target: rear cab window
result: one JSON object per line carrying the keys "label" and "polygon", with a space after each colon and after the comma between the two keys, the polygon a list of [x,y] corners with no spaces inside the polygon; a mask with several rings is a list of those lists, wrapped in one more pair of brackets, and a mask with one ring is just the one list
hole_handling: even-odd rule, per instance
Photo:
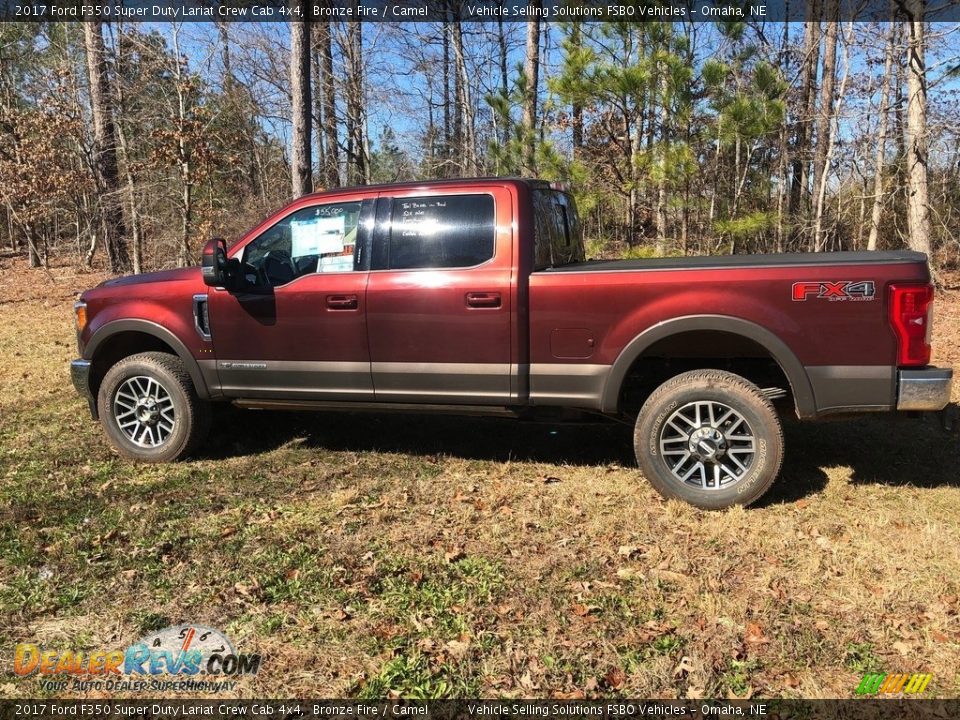
{"label": "rear cab window", "polygon": [[581,226],[575,204],[569,195],[561,191],[550,189],[534,189],[532,193],[534,216],[534,270],[541,270],[584,261],[585,257]]}

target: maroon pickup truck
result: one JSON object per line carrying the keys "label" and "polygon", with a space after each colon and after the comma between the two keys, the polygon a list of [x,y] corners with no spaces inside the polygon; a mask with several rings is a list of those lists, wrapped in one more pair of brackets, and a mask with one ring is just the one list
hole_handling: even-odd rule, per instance
{"label": "maroon pickup truck", "polygon": [[943,410],[950,400],[952,370],[929,367],[933,292],[925,255],[909,252],[833,253],[586,261],[579,220],[571,196],[541,181],[512,179],[476,179],[342,189],[301,197],[253,228],[229,249],[221,239],[205,246],[202,266],[110,280],[82,295],[76,307],[80,359],[72,363],[73,380],[120,455],[142,461],[174,461],[196,448],[209,428],[210,401],[227,401],[244,408],[445,412],[559,419],[589,415],[635,424],[635,454],[645,476],[662,493],[708,509],[753,502],[767,490],[779,472],[783,453],[782,430],[774,401],[806,420],[842,413]]}

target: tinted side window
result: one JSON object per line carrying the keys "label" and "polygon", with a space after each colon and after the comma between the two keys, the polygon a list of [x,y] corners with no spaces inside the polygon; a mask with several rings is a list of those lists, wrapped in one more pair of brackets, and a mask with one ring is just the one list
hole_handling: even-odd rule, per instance
{"label": "tinted side window", "polygon": [[471,267],[493,258],[495,237],[495,215],[493,198],[488,195],[452,195],[441,196],[394,198],[391,219],[387,265],[390,269],[407,269]]}

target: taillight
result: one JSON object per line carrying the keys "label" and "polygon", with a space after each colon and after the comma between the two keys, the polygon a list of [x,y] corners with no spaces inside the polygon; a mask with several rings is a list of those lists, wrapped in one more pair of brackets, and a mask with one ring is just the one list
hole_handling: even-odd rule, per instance
{"label": "taillight", "polygon": [[931,352],[931,331],[934,290],[932,285],[890,285],[889,319],[898,337],[898,366],[923,366],[929,363]]}

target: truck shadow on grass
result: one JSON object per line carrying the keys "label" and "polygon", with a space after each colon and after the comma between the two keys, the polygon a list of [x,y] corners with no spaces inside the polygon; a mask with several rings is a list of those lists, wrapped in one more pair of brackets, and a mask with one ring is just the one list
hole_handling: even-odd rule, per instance
{"label": "truck shadow on grass", "polygon": [[[210,458],[232,457],[269,451],[295,440],[302,446],[340,452],[383,452],[498,462],[515,461],[586,467],[615,465],[635,468],[631,428],[617,424],[580,425],[520,422],[505,419],[426,415],[374,414],[320,414],[236,411],[224,412],[203,456]],[[792,502],[824,490],[829,479],[825,469],[836,467],[850,468],[851,483],[923,487],[960,486],[960,438],[942,431],[934,418],[919,420],[887,416],[866,416],[859,419],[805,424],[788,418],[784,424],[786,454],[781,476],[758,506]]]}

